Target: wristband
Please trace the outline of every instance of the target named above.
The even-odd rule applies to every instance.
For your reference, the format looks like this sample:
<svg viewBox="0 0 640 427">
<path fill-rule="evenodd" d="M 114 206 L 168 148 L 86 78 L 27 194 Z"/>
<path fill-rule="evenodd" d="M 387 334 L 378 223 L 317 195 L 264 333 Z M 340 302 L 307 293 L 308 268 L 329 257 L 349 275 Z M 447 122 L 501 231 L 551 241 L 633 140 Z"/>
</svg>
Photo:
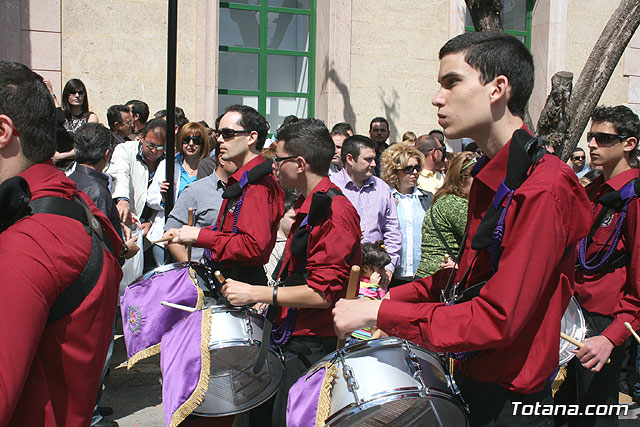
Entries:
<svg viewBox="0 0 640 427">
<path fill-rule="evenodd" d="M 273 287 L 273 293 L 272 304 L 274 307 L 277 306 L 277 299 L 278 287 L 277 285 Z"/>
</svg>

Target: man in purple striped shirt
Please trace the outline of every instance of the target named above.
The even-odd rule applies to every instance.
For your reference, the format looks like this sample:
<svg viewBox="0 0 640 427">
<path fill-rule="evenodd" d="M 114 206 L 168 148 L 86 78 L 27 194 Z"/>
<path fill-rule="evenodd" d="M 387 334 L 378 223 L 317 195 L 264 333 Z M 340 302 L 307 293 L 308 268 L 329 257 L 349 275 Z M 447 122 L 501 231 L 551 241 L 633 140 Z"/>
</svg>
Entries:
<svg viewBox="0 0 640 427">
<path fill-rule="evenodd" d="M 390 282 L 394 271 L 399 262 L 402 236 L 397 214 L 396 204 L 389 186 L 379 178 L 373 175 L 373 171 L 376 165 L 376 157 L 375 144 L 370 138 L 360 135 L 353 135 L 345 140 L 342 147 L 341 158 L 344 166 L 342 170 L 330 177 L 331 181 L 340 188 L 343 193 L 351 202 L 359 213 L 362 230 L 362 242 L 375 242 L 383 239 L 386 250 L 391 257 L 391 263 L 386 266 L 386 274 L 381 284 L 386 287 Z"/>
</svg>

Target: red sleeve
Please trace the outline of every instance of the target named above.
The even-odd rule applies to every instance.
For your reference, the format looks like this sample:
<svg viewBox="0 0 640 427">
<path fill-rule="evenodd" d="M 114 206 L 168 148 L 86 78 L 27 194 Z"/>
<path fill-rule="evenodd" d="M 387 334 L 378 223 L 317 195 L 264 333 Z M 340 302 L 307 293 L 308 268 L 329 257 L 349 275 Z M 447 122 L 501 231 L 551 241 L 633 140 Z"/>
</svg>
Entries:
<svg viewBox="0 0 640 427">
<path fill-rule="evenodd" d="M 613 313 L 615 319 L 602 334 L 612 341 L 614 345 L 619 346 L 631 335 L 624 325 L 624 322 L 629 322 L 635 331 L 640 329 L 640 271 L 639 266 L 640 258 L 640 239 L 636 239 L 640 231 L 640 223 L 638 220 L 639 211 L 638 206 L 640 202 L 637 199 L 629 205 L 625 230 L 623 237 L 626 248 L 630 256 L 630 262 L 627 268 L 627 275 L 622 296 Z"/>
<path fill-rule="evenodd" d="M 2 266 L 3 284 L 0 288 L 0 299 L 3 305 L 0 320 L 0 338 L 5 345 L 0 345 L 0 409 L 0 425 L 7 425 L 12 416 L 30 372 L 44 330 L 50 307 L 62 290 L 59 268 L 64 270 L 71 268 L 80 272 L 88 257 L 88 251 L 82 252 L 76 251 L 77 245 L 68 245 L 67 253 L 59 259 L 47 249 L 61 246 L 54 236 L 36 218 L 26 218 L 0 234 L 0 262 Z M 81 228 L 82 235 L 76 235 L 72 238 L 86 239 L 86 246 L 90 245 L 89 235 Z M 71 219 L 60 219 L 59 221 L 75 221 Z"/>
<path fill-rule="evenodd" d="M 275 243 L 276 233 L 278 224 L 284 213 L 284 192 L 276 185 L 253 184 L 247 190 L 242 205 L 237 224 L 238 233 L 222 232 L 205 229 L 200 230 L 197 241 L 196 246 L 211 249 L 213 258 L 222 262 L 229 261 L 242 262 L 252 264 L 263 264 L 267 262 L 259 262 L 264 259 L 268 260 L 269 255 Z M 225 215 L 227 211 L 221 211 L 219 215 Z"/>
<path fill-rule="evenodd" d="M 308 256 L 306 268 L 308 274 L 307 285 L 312 288 L 325 294 L 328 301 L 333 304 L 338 299 L 346 295 L 346 285 L 349 279 L 350 270 L 353 263 L 360 265 L 360 227 L 359 218 L 355 209 L 346 198 L 336 197 L 332 204 L 332 216 L 321 225 L 314 228 L 311 233 L 307 250 Z"/>
<path fill-rule="evenodd" d="M 452 270 L 448 269 L 438 271 L 433 275 L 396 287 L 390 290 L 390 299 L 394 301 L 415 302 L 440 302 L 441 290 L 445 288 Z M 455 271 L 452 280 L 455 280 Z"/>
<path fill-rule="evenodd" d="M 576 203 L 576 193 L 563 195 L 563 190 L 571 190 L 569 185 L 560 187 L 560 194 L 556 194 L 557 186 L 549 187 L 530 188 L 527 194 L 516 194 L 508 213 L 506 221 L 507 226 L 503 243 L 503 251 L 498 270 L 480 292 L 479 296 L 468 302 L 449 306 L 439 303 L 412 303 L 390 300 L 383 300 L 378 315 L 378 327 L 387 332 L 439 351 L 464 351 L 504 347 L 510 345 L 530 319 L 541 303 L 547 303 L 559 281 L 550 280 L 567 247 L 575 243 L 578 237 L 567 233 L 567 223 L 588 214 L 582 210 L 588 206 L 586 194 L 582 195 L 583 203 Z"/>
</svg>

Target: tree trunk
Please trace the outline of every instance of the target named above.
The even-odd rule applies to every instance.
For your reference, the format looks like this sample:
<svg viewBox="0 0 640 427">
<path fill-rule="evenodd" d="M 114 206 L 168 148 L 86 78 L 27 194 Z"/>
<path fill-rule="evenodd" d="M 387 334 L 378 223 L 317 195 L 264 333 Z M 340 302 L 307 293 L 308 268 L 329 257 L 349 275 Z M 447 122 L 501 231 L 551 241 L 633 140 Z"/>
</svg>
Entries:
<svg viewBox="0 0 640 427">
<path fill-rule="evenodd" d="M 465 0 L 468 10 L 471 16 L 474 27 L 476 31 L 503 31 L 503 28 L 501 12 L 503 8 L 502 0 Z"/>
<path fill-rule="evenodd" d="M 593 111 L 597 105 L 608 82 L 627 45 L 640 24 L 640 0 L 621 0 L 620 4 L 609 20 L 594 47 L 574 87 L 570 102 L 569 109 L 572 119 L 569 129 L 569 138 L 562 148 L 560 156 L 563 161 L 567 161 L 577 145 Z"/>
<path fill-rule="evenodd" d="M 569 72 L 562 71 L 555 74 L 552 79 L 552 88 L 540 116 L 537 127 L 537 132 L 539 136 L 551 141 L 558 150 L 565 146 L 568 139 L 568 133 L 571 120 L 571 115 L 568 107 L 571 98 L 573 74 Z"/>
</svg>

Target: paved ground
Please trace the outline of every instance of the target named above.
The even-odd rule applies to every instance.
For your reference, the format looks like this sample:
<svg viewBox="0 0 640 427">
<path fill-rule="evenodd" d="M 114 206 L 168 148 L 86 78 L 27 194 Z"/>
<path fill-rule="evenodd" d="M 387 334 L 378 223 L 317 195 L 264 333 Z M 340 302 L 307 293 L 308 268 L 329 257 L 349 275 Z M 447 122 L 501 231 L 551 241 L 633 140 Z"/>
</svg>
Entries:
<svg viewBox="0 0 640 427">
<path fill-rule="evenodd" d="M 111 406 L 114 410 L 114 415 L 107 418 L 117 421 L 121 427 L 145 426 L 160 427 L 165 425 L 161 397 L 160 370 L 159 355 L 139 362 L 129 371 L 125 367 L 118 368 L 126 359 L 123 337 L 119 335 L 116 340 L 111 366 L 110 374 L 105 381 L 105 390 L 102 401 L 100 406 Z M 627 395 L 621 395 L 620 402 L 630 405 L 627 416 L 620 416 L 620 426 L 625 427 L 640 426 L 640 406 L 633 404 Z"/>
</svg>

